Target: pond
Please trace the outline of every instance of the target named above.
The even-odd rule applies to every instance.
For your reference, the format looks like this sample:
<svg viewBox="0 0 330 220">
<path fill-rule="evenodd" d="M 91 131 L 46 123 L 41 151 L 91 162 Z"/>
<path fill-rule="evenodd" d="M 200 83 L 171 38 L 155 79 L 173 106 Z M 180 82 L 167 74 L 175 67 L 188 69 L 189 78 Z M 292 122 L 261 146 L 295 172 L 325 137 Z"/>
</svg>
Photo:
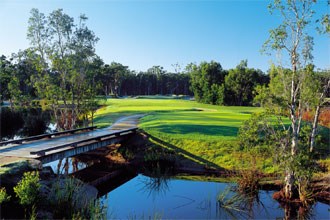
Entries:
<svg viewBox="0 0 330 220">
<path fill-rule="evenodd" d="M 52 169 L 55 174 L 63 174 L 68 175 L 88 167 L 88 164 L 84 162 L 78 161 L 80 160 L 75 157 L 68 157 L 70 158 L 65 158 L 61 160 L 58 160 L 43 164 L 43 167 L 48 167 L 48 166 Z"/>
<path fill-rule="evenodd" d="M 235 187 L 234 183 L 229 183 L 205 181 L 196 181 L 180 179 L 161 169 L 155 167 L 152 171 L 148 170 L 147 175 L 141 173 L 133 168 L 132 175 L 122 172 L 120 177 L 112 179 L 106 182 L 99 188 L 100 200 L 106 208 L 107 215 L 107 219 L 205 219 L 283 219 L 286 213 L 290 213 L 292 219 L 299 217 L 306 219 L 329 219 L 329 205 L 318 202 L 311 206 L 308 211 L 299 209 L 299 207 L 289 207 L 283 208 L 272 196 L 275 191 L 268 191 L 260 190 L 257 197 L 234 197 L 240 194 L 235 193 Z M 108 163 L 90 160 L 86 164 L 86 159 L 77 157 L 73 157 L 45 164 L 43 166 L 49 166 L 58 174 L 69 174 L 85 170 L 93 167 L 92 173 L 95 173 L 117 168 Z M 220 204 L 218 200 L 219 196 L 225 197 Z"/>
<path fill-rule="evenodd" d="M 40 108 L 16 109 L 11 109 L 8 107 L 0 107 L 0 141 L 4 141 L 7 140 L 24 138 L 25 137 L 37 135 L 45 133 L 53 133 L 56 129 L 56 125 L 53 123 L 51 123 L 51 115 L 49 111 L 44 111 Z"/>
<path fill-rule="evenodd" d="M 164 179 L 160 181 L 156 178 L 147 177 L 141 174 L 100 198 L 102 202 L 107 208 L 107 219 L 119 218 L 120 219 L 181 219 L 231 219 L 235 218 L 242 219 L 250 218 L 257 219 L 271 219 L 284 218 L 284 210 L 277 201 L 271 198 L 274 191 L 259 191 L 259 202 L 255 200 L 250 204 L 245 204 L 244 210 L 236 210 L 232 208 L 221 207 L 217 201 L 218 195 L 227 191 L 229 199 L 234 193 L 227 190 L 233 184 L 224 183 L 195 181 L 175 179 Z M 311 208 L 305 217 L 313 219 L 329 219 L 329 205 L 321 203 L 316 203 Z"/>
</svg>

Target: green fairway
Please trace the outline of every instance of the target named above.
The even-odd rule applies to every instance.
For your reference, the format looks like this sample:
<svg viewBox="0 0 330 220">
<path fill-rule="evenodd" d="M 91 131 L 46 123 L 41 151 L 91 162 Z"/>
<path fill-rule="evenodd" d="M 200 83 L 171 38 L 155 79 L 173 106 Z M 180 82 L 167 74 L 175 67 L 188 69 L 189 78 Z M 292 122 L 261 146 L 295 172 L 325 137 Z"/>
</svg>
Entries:
<svg viewBox="0 0 330 220">
<path fill-rule="evenodd" d="M 228 169 L 238 169 L 241 167 L 247 166 L 251 159 L 249 154 L 237 151 L 237 136 L 238 130 L 243 121 L 249 119 L 252 113 L 261 111 L 261 108 L 251 107 L 236 107 L 217 106 L 198 103 L 194 101 L 153 97 L 149 98 L 144 97 L 141 99 L 135 99 L 131 98 L 125 99 L 108 99 L 104 106 L 96 112 L 94 123 L 99 127 L 103 127 L 111 125 L 115 120 L 123 116 L 141 113 L 147 114 L 140 120 L 140 127 L 145 131 L 152 136 L 151 141 L 161 145 L 160 141 L 167 143 L 162 145 L 185 155 L 194 155 L 194 158 L 200 158 L 218 166 Z M 257 166 L 266 172 L 272 172 L 274 168 L 271 159 L 264 159 L 257 162 Z M 244 166 L 243 160 L 247 163 Z"/>
<path fill-rule="evenodd" d="M 118 117 L 141 113 L 148 114 L 141 121 L 140 127 L 153 133 L 158 132 L 170 135 L 177 138 L 200 140 L 218 140 L 219 138 L 229 140 L 235 139 L 238 129 L 242 122 L 250 117 L 251 113 L 262 110 L 260 108 L 250 107 L 234 107 L 216 106 L 198 103 L 194 101 L 167 99 L 144 99 L 110 99 L 106 102 L 105 106 L 97 111 L 94 122 L 99 127 L 103 127 L 111 125 Z"/>
</svg>

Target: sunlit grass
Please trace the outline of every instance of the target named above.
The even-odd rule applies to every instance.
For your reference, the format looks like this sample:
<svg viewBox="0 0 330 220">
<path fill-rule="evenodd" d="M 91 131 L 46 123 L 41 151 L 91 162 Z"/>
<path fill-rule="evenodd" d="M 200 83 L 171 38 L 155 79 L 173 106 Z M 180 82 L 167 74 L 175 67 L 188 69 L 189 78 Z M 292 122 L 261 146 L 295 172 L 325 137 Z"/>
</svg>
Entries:
<svg viewBox="0 0 330 220">
<path fill-rule="evenodd" d="M 124 116 L 143 113 L 147 115 L 140 120 L 140 127 L 150 135 L 196 156 L 227 169 L 239 169 L 242 165 L 244 160 L 248 160 L 249 154 L 245 152 L 238 152 L 236 147 L 237 141 L 237 133 L 240 126 L 244 121 L 250 118 L 252 113 L 262 111 L 262 108 L 250 107 L 237 107 L 217 106 L 198 103 L 194 101 L 175 99 L 158 99 L 155 96 L 150 99 L 144 97 L 141 99 L 135 99 L 131 98 L 125 99 L 108 99 L 104 106 L 96 112 L 96 116 L 94 122 L 98 127 L 103 127 L 111 125 L 117 119 Z M 265 158 L 257 162 L 257 167 L 268 172 L 273 172 L 274 170 L 272 161 Z"/>
</svg>

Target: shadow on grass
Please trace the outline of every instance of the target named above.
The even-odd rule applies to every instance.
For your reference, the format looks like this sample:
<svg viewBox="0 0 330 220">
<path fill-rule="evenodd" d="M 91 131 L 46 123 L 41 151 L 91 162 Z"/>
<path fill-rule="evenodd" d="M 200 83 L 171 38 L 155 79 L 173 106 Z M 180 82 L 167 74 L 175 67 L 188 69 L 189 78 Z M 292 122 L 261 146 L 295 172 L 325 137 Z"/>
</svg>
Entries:
<svg viewBox="0 0 330 220">
<path fill-rule="evenodd" d="M 175 124 L 171 125 L 161 126 L 162 127 L 156 129 L 161 132 L 171 134 L 193 134 L 197 133 L 201 135 L 217 136 L 218 135 L 225 136 L 229 136 L 236 137 L 238 132 L 239 127 L 224 126 L 216 125 L 218 126 L 210 125 L 203 125 L 191 124 L 187 125 L 179 124 Z"/>
<path fill-rule="evenodd" d="M 174 151 L 178 154 L 180 154 L 191 161 L 191 162 L 200 164 L 204 165 L 204 168 L 208 167 L 211 168 L 215 169 L 219 171 L 227 171 L 222 167 L 221 167 L 218 165 L 205 159 L 191 153 L 176 146 L 166 142 L 160 139 L 149 134 L 148 133 L 148 137 L 156 144 L 161 146 Z"/>
</svg>

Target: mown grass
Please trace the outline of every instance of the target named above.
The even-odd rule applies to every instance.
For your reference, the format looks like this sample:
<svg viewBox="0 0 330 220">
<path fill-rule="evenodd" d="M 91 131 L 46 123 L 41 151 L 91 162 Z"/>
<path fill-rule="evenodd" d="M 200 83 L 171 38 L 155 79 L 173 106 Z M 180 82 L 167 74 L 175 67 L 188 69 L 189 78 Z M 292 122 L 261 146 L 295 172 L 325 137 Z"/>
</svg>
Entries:
<svg viewBox="0 0 330 220">
<path fill-rule="evenodd" d="M 125 99 L 108 99 L 104 106 L 96 112 L 96 116 L 94 122 L 98 127 L 105 127 L 110 125 L 118 118 L 124 116 L 143 113 L 148 114 L 140 120 L 140 127 L 150 135 L 167 143 L 176 148 L 178 152 L 186 152 L 200 158 L 200 161 L 207 161 L 211 164 L 215 164 L 220 167 L 232 170 L 248 167 L 251 160 L 251 154 L 237 150 L 237 136 L 238 130 L 242 122 L 250 118 L 252 113 L 262 111 L 262 108 L 250 107 L 236 107 L 217 106 L 198 103 L 194 101 L 153 97 L 149 99 L 144 97 L 140 99 L 129 98 Z M 270 173 L 275 171 L 272 160 L 261 155 L 258 156 L 262 157 L 257 162 L 257 167 L 265 172 Z"/>
</svg>

